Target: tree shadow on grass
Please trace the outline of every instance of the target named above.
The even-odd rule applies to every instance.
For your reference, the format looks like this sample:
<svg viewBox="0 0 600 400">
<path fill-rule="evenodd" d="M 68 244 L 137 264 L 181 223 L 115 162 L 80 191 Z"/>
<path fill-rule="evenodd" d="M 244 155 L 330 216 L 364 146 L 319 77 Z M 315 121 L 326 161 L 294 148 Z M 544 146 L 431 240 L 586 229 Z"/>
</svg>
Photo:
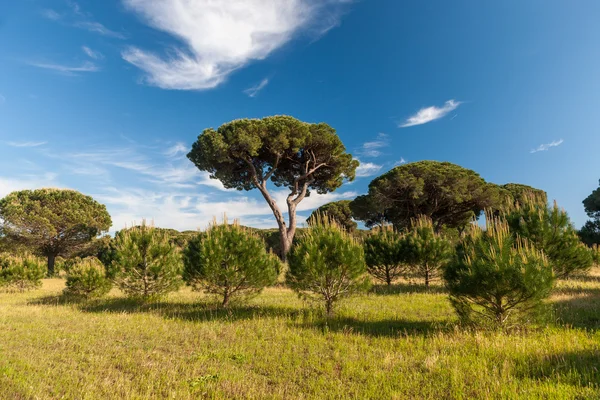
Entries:
<svg viewBox="0 0 600 400">
<path fill-rule="evenodd" d="M 447 330 L 449 330 L 452 324 L 427 321 L 415 321 L 400 319 L 367 321 L 349 317 L 339 317 L 329 319 L 321 318 L 316 320 L 304 322 L 298 325 L 303 328 L 307 328 L 319 330 L 323 332 L 339 332 L 351 334 L 359 334 L 377 337 L 390 337 L 413 336 L 420 335 L 425 336 L 432 333 Z"/>
<path fill-rule="evenodd" d="M 436 294 L 447 293 L 445 287 L 438 285 L 434 285 L 427 287 L 423 284 L 403 283 L 396 283 L 389 286 L 387 285 L 375 285 L 371 288 L 370 292 L 377 295 L 394 295 L 412 293 L 423 293 Z"/>
<path fill-rule="evenodd" d="M 61 306 L 74 306 L 81 311 L 91 313 L 145 313 L 157 315 L 165 318 L 199 322 L 216 320 L 223 321 L 233 321 L 275 317 L 294 318 L 306 312 L 306 310 L 280 306 L 250 305 L 242 305 L 234 304 L 225 308 L 214 302 L 208 302 L 204 301 L 191 303 L 187 302 L 167 301 L 162 300 L 148 301 L 123 297 L 117 297 L 87 300 L 78 300 L 59 295 L 61 296 L 47 296 L 31 301 L 30 304 Z"/>
<path fill-rule="evenodd" d="M 600 350 L 594 348 L 593 350 L 561 353 L 541 356 L 534 359 L 518 360 L 516 364 L 516 374 L 521 377 L 544 381 L 551 381 L 578 386 L 600 388 Z"/>
<path fill-rule="evenodd" d="M 553 302 L 555 316 L 558 323 L 568 326 L 587 329 L 596 330 L 600 329 L 600 295 L 585 295 L 557 301 Z"/>
</svg>

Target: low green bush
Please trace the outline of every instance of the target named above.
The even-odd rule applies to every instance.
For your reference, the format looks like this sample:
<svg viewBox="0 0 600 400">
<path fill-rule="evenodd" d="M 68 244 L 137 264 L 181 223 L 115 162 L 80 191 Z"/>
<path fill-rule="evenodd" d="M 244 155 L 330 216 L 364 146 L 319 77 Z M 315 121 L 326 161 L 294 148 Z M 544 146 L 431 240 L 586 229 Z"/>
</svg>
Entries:
<svg viewBox="0 0 600 400">
<path fill-rule="evenodd" d="M 10 291 L 24 291 L 33 289 L 41 286 L 43 277 L 45 277 L 47 270 L 46 261 L 32 255 L 16 256 L 6 254 L 0 254 L 0 288 Z"/>
<path fill-rule="evenodd" d="M 241 226 L 236 221 L 232 224 L 228 224 L 226 218 L 222 224 L 217 224 L 216 219 L 206 232 L 199 233 L 196 237 L 189 240 L 188 246 L 184 252 L 184 280 L 196 290 L 201 290 L 207 293 L 219 296 L 223 306 L 228 306 L 232 300 L 246 298 L 259 293 L 266 286 L 274 284 L 279 273 L 281 264 L 278 257 L 271 253 L 266 251 L 264 241 L 249 229 Z"/>
<path fill-rule="evenodd" d="M 393 227 L 383 227 L 368 235 L 363 242 L 365 258 L 367 269 L 370 275 L 389 286 L 394 281 L 402 276 L 407 270 L 408 266 L 402 256 L 405 244 L 405 239 L 403 235 L 393 230 Z"/>
<path fill-rule="evenodd" d="M 109 274 L 122 291 L 131 297 L 146 299 L 161 297 L 180 288 L 183 282 L 181 276 L 183 266 L 180 253 L 177 247 L 172 241 L 167 231 L 162 229 L 157 229 L 143 221 L 141 225 L 120 231 L 115 239 L 114 248 L 114 258 Z"/>
<path fill-rule="evenodd" d="M 328 317 L 333 316 L 335 303 L 347 296 L 368 290 L 370 282 L 366 267 L 363 248 L 356 238 L 335 222 L 326 218 L 318 218 L 304 231 L 291 251 L 288 258 L 287 284 L 304 298 L 323 302 Z"/>
<path fill-rule="evenodd" d="M 112 283 L 107 277 L 105 267 L 101 261 L 94 257 L 87 258 L 78 260 L 71 265 L 68 270 L 66 280 L 66 287 L 63 292 L 68 295 L 85 298 L 90 298 L 101 297 L 107 294 L 112 287 Z"/>
<path fill-rule="evenodd" d="M 477 224 L 472 225 L 457 247 L 456 257 L 445 268 L 444 277 L 450 296 L 451 302 L 462 322 L 473 325 L 503 327 L 521 324 L 532 319 L 542 306 L 542 301 L 549 295 L 554 283 L 554 276 L 552 266 L 545 255 L 526 240 L 512 235 L 505 220 L 488 215 L 485 231 Z"/>
</svg>

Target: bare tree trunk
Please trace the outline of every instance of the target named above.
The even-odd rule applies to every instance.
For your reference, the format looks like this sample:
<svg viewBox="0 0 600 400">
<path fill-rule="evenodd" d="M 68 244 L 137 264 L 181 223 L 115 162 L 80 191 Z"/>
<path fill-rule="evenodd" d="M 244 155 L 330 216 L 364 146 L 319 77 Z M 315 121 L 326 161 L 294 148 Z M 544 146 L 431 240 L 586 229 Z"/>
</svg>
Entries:
<svg viewBox="0 0 600 400">
<path fill-rule="evenodd" d="M 388 267 L 386 267 L 386 282 L 388 287 L 391 286 L 391 281 L 390 272 Z"/>
<path fill-rule="evenodd" d="M 222 307 L 227 307 L 229 304 L 230 299 L 230 295 L 229 291 L 225 291 L 222 304 Z"/>
<path fill-rule="evenodd" d="M 327 318 L 329 318 L 333 317 L 333 300 L 331 299 L 326 299 L 326 314 Z"/>
<path fill-rule="evenodd" d="M 429 268 L 427 265 L 425 268 L 425 286 L 428 287 L 429 287 L 430 279 L 430 273 Z"/>
<path fill-rule="evenodd" d="M 56 255 L 54 254 L 48 254 L 47 259 L 48 273 L 48 277 L 53 277 L 55 273 L 55 261 Z"/>
</svg>

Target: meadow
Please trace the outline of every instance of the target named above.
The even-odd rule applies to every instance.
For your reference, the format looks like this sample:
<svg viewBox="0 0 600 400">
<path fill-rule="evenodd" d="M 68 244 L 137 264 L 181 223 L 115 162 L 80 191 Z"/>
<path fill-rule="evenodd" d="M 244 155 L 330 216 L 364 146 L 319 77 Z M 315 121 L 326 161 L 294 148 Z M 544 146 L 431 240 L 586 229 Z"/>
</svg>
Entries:
<svg viewBox="0 0 600 400">
<path fill-rule="evenodd" d="M 321 311 L 303 302 L 289 288 L 269 288 L 248 303 L 223 309 L 212 300 L 186 288 L 159 301 L 143 303 L 127 299 L 116 288 L 105 298 L 79 302 L 66 300 L 60 296 L 65 284 L 63 279 L 45 279 L 40 289 L 24 293 L 0 293 L 0 399 L 129 399 L 163 398 L 186 399 L 211 398 L 221 399 L 242 398 L 334 399 L 339 398 L 381 399 L 577 399 L 600 398 L 600 269 L 595 267 L 589 275 L 558 282 L 548 304 L 546 323 L 513 332 L 464 330 L 458 327 L 455 314 L 440 283 L 429 288 L 407 282 L 388 288 L 375 286 L 369 293 L 342 302 L 334 319 L 326 320 Z"/>
</svg>

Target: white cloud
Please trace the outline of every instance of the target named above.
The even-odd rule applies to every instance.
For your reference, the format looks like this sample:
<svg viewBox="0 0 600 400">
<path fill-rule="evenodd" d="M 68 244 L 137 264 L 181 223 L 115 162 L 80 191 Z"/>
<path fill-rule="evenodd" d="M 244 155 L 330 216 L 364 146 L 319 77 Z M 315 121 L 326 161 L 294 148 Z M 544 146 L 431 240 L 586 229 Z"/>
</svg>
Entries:
<svg viewBox="0 0 600 400">
<path fill-rule="evenodd" d="M 338 24 L 340 15 L 339 7 L 349 1 L 345 0 L 182 0 L 123 0 L 126 6 L 141 17 L 149 26 L 167 33 L 183 43 L 185 47 L 170 49 L 168 58 L 131 46 L 121 54 L 124 59 L 145 72 L 144 82 L 164 89 L 197 90 L 213 88 L 224 82 L 230 73 L 254 60 L 261 60 L 288 42 L 300 32 L 313 28 L 321 34 Z"/>
<path fill-rule="evenodd" d="M 398 166 L 406 163 L 408 162 L 402 157 L 401 156 L 400 160 L 396 161 L 394 164 L 394 166 Z"/>
<path fill-rule="evenodd" d="M 269 78 L 265 78 L 259 83 L 245 90 L 244 91 L 245 94 L 252 98 L 256 96 L 263 88 L 267 86 L 269 82 Z"/>
<path fill-rule="evenodd" d="M 54 10 L 50 9 L 45 9 L 41 11 L 42 16 L 43 16 L 48 19 L 56 21 L 62 18 L 61 14 L 60 14 Z"/>
<path fill-rule="evenodd" d="M 400 127 L 408 127 L 425 124 L 432 121 L 442 118 L 459 107 L 461 102 L 453 100 L 449 100 L 441 107 L 432 106 L 420 109 L 416 114 L 410 117 L 402 124 L 400 124 Z"/>
<path fill-rule="evenodd" d="M 165 151 L 165 155 L 169 157 L 177 157 L 181 155 L 185 155 L 188 151 L 188 147 L 184 144 L 180 142 L 178 142 L 169 148 Z"/>
<path fill-rule="evenodd" d="M 82 46 L 82 51 L 89 57 L 93 59 L 100 59 L 104 58 L 103 54 L 97 51 L 95 51 L 86 46 Z"/>
<path fill-rule="evenodd" d="M 47 144 L 47 142 L 45 141 L 37 141 L 39 142 L 29 141 L 20 142 L 12 141 L 8 141 L 10 142 L 6 142 L 6 144 L 12 147 L 36 147 L 41 146 Z"/>
<path fill-rule="evenodd" d="M 365 142 L 357 152 L 360 155 L 366 157 L 379 157 L 382 153 L 380 149 L 384 148 L 389 146 L 389 138 L 387 134 L 383 133 L 379 133 L 376 140 L 368 142 Z"/>
<path fill-rule="evenodd" d="M 369 162 L 364 163 L 362 161 L 356 170 L 356 177 L 368 177 L 377 174 L 380 170 L 384 166 Z"/>
<path fill-rule="evenodd" d="M 548 151 L 550 148 L 559 146 L 565 141 L 562 139 L 545 144 L 541 144 L 536 148 L 531 150 L 530 153 L 534 153 L 544 151 Z"/>
<path fill-rule="evenodd" d="M 85 62 L 79 66 L 73 66 L 57 64 L 40 63 L 30 62 L 29 65 L 39 68 L 52 70 L 69 75 L 73 75 L 80 72 L 95 72 L 100 70 L 100 68 L 91 62 Z"/>
<path fill-rule="evenodd" d="M 73 26 L 82 29 L 86 30 L 93 33 L 97 33 L 104 36 L 120 39 L 126 39 L 125 35 L 119 32 L 114 31 L 108 28 L 102 24 L 98 22 L 92 21 L 78 21 L 73 24 Z"/>
<path fill-rule="evenodd" d="M 15 191 L 31 189 L 37 189 L 47 187 L 56 187 L 60 185 L 56 182 L 57 175 L 53 173 L 45 173 L 45 174 L 38 176 L 29 175 L 21 176 L 17 179 L 17 178 L 0 177 L 0 198 L 4 197 L 10 193 Z"/>
</svg>

